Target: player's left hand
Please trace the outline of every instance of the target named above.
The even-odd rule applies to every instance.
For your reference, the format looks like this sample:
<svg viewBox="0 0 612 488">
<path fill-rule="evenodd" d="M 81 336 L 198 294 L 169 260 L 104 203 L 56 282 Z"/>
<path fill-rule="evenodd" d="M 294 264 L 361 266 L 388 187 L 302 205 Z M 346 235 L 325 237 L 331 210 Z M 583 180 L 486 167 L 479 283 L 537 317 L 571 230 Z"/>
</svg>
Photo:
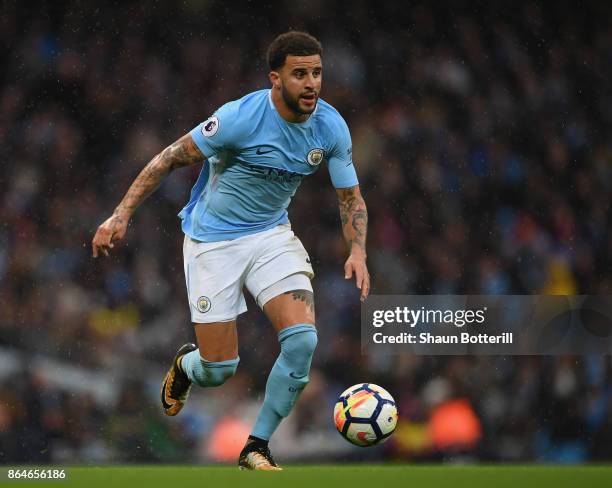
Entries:
<svg viewBox="0 0 612 488">
<path fill-rule="evenodd" d="M 370 276 L 367 268 L 365 256 L 356 255 L 352 253 L 347 260 L 344 267 L 345 273 L 345 279 L 351 279 L 354 272 L 356 281 L 356 287 L 361 290 L 360 301 L 364 302 L 370 291 Z"/>
</svg>

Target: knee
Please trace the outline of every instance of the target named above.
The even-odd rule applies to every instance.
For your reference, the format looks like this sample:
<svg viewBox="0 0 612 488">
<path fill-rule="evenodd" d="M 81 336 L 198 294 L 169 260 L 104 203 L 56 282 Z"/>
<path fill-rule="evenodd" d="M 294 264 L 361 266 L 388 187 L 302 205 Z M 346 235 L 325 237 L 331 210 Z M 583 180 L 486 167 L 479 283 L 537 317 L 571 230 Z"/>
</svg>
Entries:
<svg viewBox="0 0 612 488">
<path fill-rule="evenodd" d="M 318 343 L 316 328 L 312 325 L 302 326 L 301 330 L 297 331 L 285 338 L 281 339 L 281 353 L 287 362 L 292 364 L 304 374 L 308 373 L 314 352 Z"/>
<path fill-rule="evenodd" d="M 200 366 L 194 376 L 193 381 L 200 386 L 205 387 L 213 387 L 222 385 L 228 379 L 234 375 L 237 369 L 239 361 L 239 357 L 232 360 L 216 362 L 210 362 L 200 358 Z"/>
</svg>

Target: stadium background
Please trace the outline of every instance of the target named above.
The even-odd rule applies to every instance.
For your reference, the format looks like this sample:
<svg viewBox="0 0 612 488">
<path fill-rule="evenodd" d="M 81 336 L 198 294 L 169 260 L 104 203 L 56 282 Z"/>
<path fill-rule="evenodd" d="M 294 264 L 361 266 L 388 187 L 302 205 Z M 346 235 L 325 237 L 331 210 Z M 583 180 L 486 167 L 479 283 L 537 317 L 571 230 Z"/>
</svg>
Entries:
<svg viewBox="0 0 612 488">
<path fill-rule="evenodd" d="M 276 337 L 254 305 L 239 321 L 241 363 L 238 374 L 220 389 L 195 391 L 185 411 L 176 419 L 165 419 L 158 405 L 158 385 L 176 346 L 193 336 L 188 319 L 181 258 L 182 236 L 176 214 L 187 199 L 198 169 L 178 171 L 137 211 L 125 242 L 110 259 L 91 260 L 90 243 L 95 228 L 111 212 L 141 167 L 159 150 L 197 124 L 225 102 L 267 85 L 264 52 L 273 37 L 291 27 L 308 30 L 324 42 L 324 98 L 336 106 L 348 121 L 354 141 L 354 157 L 370 214 L 369 259 L 374 293 L 612 294 L 609 202 L 612 191 L 612 11 L 594 2 L 477 3 L 465 8 L 443 2 L 280 2 L 269 4 L 210 1 L 111 3 L 98 7 L 81 2 L 21 3 L 2 1 L 0 26 L 0 373 L 0 463 L 232 462 L 255 416 L 269 370 L 277 354 Z M 274 441 L 279 461 L 357 460 L 586 462 L 612 459 L 612 382 L 610 357 L 411 357 L 395 362 L 359 355 L 359 307 L 354 285 L 343 280 L 342 266 L 346 253 L 340 232 L 336 198 L 325 169 L 304 182 L 289 211 L 295 230 L 309 250 L 317 273 L 315 288 L 320 339 L 309 387 Z M 367 380 L 386 386 L 399 402 L 401 419 L 397 433 L 384 447 L 367 450 L 351 447 L 334 432 L 330 417 L 335 395 L 351 384 Z"/>
</svg>

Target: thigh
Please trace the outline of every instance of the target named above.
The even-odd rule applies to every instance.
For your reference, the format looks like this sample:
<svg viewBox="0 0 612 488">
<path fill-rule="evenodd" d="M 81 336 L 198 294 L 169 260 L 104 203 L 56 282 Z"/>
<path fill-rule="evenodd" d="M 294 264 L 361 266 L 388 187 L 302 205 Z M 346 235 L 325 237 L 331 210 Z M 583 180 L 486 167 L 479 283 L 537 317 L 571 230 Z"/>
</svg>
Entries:
<svg viewBox="0 0 612 488">
<path fill-rule="evenodd" d="M 309 290 L 291 290 L 283 293 L 266 302 L 263 308 L 264 312 L 274 327 L 277 332 L 287 327 L 297 324 L 315 324 L 315 313 L 313 292 Z"/>
<path fill-rule="evenodd" d="M 233 321 L 198 324 L 194 324 L 200 355 L 205 360 L 214 362 L 235 359 L 238 355 L 238 346 L 236 320 Z"/>
<path fill-rule="evenodd" d="M 314 274 L 310 259 L 300 240 L 294 235 L 289 226 L 281 225 L 266 233 L 262 233 L 256 252 L 256 260 L 249 269 L 245 282 L 246 287 L 263 309 L 263 305 L 258 298 L 263 291 L 277 283 L 281 280 L 295 274 L 302 274 L 312 280 Z M 309 285 L 306 289 L 312 289 Z M 301 288 L 289 288 L 292 290 Z M 290 289 L 285 288 L 282 292 Z"/>
<path fill-rule="evenodd" d="M 186 237 L 184 249 L 184 261 L 187 290 L 192 322 L 198 324 L 204 324 L 221 322 L 225 323 L 234 319 L 240 314 L 246 311 L 246 304 L 242 290 L 247 265 L 249 261 L 248 250 L 235 241 L 228 241 L 208 243 L 194 241 Z"/>
</svg>

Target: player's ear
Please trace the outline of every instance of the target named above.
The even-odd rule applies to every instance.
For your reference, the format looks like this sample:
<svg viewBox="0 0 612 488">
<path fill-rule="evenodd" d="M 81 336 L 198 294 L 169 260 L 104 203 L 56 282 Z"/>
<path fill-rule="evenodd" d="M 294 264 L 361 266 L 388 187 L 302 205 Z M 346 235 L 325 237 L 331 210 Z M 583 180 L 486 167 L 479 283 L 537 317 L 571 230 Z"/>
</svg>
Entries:
<svg viewBox="0 0 612 488">
<path fill-rule="evenodd" d="M 273 88 L 280 89 L 281 87 L 281 83 L 280 74 L 276 71 L 271 71 L 269 74 L 269 78 L 273 86 Z"/>
</svg>

